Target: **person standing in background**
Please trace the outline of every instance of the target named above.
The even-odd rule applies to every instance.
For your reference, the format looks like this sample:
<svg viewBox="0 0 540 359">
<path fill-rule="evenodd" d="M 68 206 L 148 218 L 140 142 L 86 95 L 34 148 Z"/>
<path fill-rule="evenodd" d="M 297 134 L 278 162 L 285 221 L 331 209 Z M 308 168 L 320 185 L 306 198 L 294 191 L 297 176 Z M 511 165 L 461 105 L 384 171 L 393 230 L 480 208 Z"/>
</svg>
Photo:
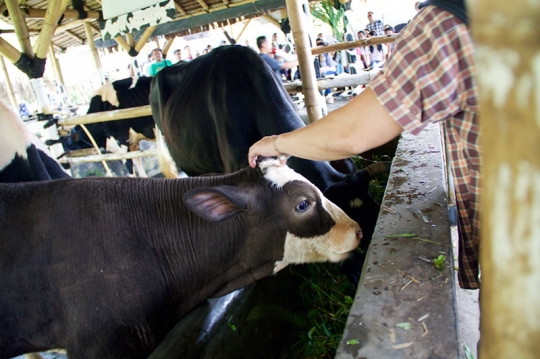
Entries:
<svg viewBox="0 0 540 359">
<path fill-rule="evenodd" d="M 170 60 L 166 59 L 163 58 L 162 50 L 158 48 L 155 48 L 151 53 L 152 59 L 153 57 L 154 62 L 149 66 L 148 71 L 149 76 L 154 76 L 162 69 L 168 66 L 172 66 L 172 62 Z"/>
<path fill-rule="evenodd" d="M 367 15 L 369 22 L 366 26 L 366 30 L 369 32 L 375 31 L 375 36 L 384 36 L 384 26 L 382 21 L 380 20 L 375 20 L 374 17 L 374 12 L 372 11 L 368 11 Z"/>
</svg>

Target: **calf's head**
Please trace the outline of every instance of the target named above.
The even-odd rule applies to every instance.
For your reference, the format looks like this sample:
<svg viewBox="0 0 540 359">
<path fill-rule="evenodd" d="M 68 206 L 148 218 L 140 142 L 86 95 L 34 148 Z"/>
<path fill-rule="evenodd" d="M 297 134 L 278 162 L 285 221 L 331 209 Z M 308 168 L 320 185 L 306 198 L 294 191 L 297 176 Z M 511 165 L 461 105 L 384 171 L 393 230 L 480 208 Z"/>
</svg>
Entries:
<svg viewBox="0 0 540 359">
<path fill-rule="evenodd" d="M 245 242 L 241 245 L 249 250 L 247 256 L 251 257 L 250 266 L 255 266 L 272 260 L 274 274 L 291 263 L 321 262 L 326 261 L 337 262 L 346 258 L 358 245 L 362 236 L 359 225 L 351 219 L 338 207 L 323 196 L 320 190 L 303 177 L 275 159 L 268 159 L 259 163 L 259 172 L 260 182 L 248 181 L 239 185 L 198 188 L 185 193 L 185 204 L 197 215 L 209 222 L 238 221 L 243 228 Z"/>
</svg>

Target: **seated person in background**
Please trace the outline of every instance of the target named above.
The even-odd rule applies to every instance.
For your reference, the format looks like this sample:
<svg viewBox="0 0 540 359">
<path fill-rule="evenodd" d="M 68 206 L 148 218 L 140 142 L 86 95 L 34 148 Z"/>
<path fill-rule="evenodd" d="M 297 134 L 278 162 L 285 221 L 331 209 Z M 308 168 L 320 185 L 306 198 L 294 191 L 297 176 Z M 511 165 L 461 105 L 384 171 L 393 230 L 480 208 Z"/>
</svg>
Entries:
<svg viewBox="0 0 540 359">
<path fill-rule="evenodd" d="M 162 49 L 157 48 L 152 51 L 151 55 L 154 61 L 150 66 L 149 65 L 148 72 L 149 76 L 155 76 L 159 71 L 165 67 L 169 66 L 173 66 L 171 61 L 167 59 L 163 59 Z"/>
<path fill-rule="evenodd" d="M 365 69 L 366 68 L 370 68 L 371 61 L 370 58 L 368 48 L 364 46 L 365 47 L 360 47 L 356 48 L 358 56 L 362 63 Z M 362 29 L 357 33 L 358 37 L 358 40 L 365 39 L 367 38 L 365 33 Z"/>
<path fill-rule="evenodd" d="M 271 68 L 279 79 L 281 79 L 281 69 L 288 69 L 293 67 L 298 66 L 298 60 L 280 62 L 274 57 L 272 44 L 267 40 L 265 36 L 261 36 L 257 38 L 257 46 L 259 50 L 260 55 L 263 59 Z"/>
<path fill-rule="evenodd" d="M 369 46 L 369 53 L 371 61 L 370 66 L 373 68 L 381 68 L 384 64 L 386 60 L 386 55 L 388 51 L 388 50 L 385 44 L 378 44 L 375 46 L 373 45 Z M 373 31 L 369 34 L 372 36 L 376 36 L 374 31 Z"/>
<path fill-rule="evenodd" d="M 394 29 L 393 27 L 389 25 L 385 25 L 384 31 L 386 36 L 389 36 L 394 34 Z M 395 45 L 395 43 L 389 43 L 387 46 L 388 52 L 386 56 L 386 60 L 388 60 L 390 57 L 394 49 Z"/>
</svg>

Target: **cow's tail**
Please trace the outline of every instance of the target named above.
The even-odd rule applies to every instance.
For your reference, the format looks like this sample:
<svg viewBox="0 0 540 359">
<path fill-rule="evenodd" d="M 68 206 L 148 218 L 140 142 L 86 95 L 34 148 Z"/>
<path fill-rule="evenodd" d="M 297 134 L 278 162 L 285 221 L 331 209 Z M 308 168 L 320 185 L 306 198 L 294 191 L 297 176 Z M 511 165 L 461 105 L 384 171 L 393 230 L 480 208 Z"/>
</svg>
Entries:
<svg viewBox="0 0 540 359">
<path fill-rule="evenodd" d="M 171 156 L 165 143 L 164 138 L 161 132 L 156 126 L 154 130 L 155 134 L 158 153 L 158 163 L 160 167 L 161 171 L 166 178 L 179 178 L 177 167 Z"/>
</svg>

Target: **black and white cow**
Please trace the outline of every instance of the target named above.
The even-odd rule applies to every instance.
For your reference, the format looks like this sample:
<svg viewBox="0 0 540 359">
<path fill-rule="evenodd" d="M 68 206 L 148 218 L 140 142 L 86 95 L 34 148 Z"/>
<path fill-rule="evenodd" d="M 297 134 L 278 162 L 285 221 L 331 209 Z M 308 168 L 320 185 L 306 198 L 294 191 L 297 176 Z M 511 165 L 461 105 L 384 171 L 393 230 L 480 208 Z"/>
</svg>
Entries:
<svg viewBox="0 0 540 359">
<path fill-rule="evenodd" d="M 0 100 L 0 183 L 8 183 L 25 182 L 47 180 L 58 178 L 70 177 L 62 167 L 50 153 L 40 140 L 28 129 L 20 118 L 4 101 Z"/>
<path fill-rule="evenodd" d="M 101 86 L 92 96 L 87 114 L 144 106 L 149 104 L 149 94 L 152 78 L 146 77 L 130 77 Z M 141 139 L 155 140 L 155 124 L 152 116 L 143 116 L 119 121 L 110 121 L 85 125 L 100 148 L 106 149 L 108 140 L 115 139 L 120 146 L 125 145 L 131 150 L 136 150 Z M 46 145 L 62 142 L 65 152 L 93 147 L 92 143 L 84 130 L 78 125 L 71 131 L 70 135 L 59 140 L 46 141 Z M 134 160 L 140 175 L 145 175 L 139 160 Z M 128 173 L 133 173 L 132 160 L 127 160 Z"/>
<path fill-rule="evenodd" d="M 66 348 L 69 358 L 146 358 L 182 316 L 209 297 L 221 296 L 277 272 L 292 263 L 341 261 L 358 246 L 361 236 L 360 227 L 302 176 L 273 159 L 262 159 L 257 169 L 247 168 L 229 175 L 193 177 L 181 179 L 107 178 L 68 179 L 14 184 L 0 184 L 0 289 L 0 358 L 9 358 L 25 353 L 54 348 Z"/>
<path fill-rule="evenodd" d="M 304 126 L 304 125 L 283 85 L 257 53 L 247 47 L 237 46 L 222 46 L 189 62 L 182 62 L 162 70 L 154 77 L 150 98 L 154 120 L 163 133 L 169 150 L 174 161 L 187 175 L 200 175 L 206 173 L 226 173 L 238 170 L 246 165 L 249 147 L 264 136 L 285 133 Z M 297 158 L 289 158 L 288 165 L 311 181 L 333 202 L 339 206 L 362 227 L 364 234 L 363 246 L 366 250 L 378 217 L 379 207 L 368 192 L 369 181 L 373 175 L 389 170 L 389 164 L 348 174 L 338 172 L 327 162 L 310 161 Z"/>
</svg>

